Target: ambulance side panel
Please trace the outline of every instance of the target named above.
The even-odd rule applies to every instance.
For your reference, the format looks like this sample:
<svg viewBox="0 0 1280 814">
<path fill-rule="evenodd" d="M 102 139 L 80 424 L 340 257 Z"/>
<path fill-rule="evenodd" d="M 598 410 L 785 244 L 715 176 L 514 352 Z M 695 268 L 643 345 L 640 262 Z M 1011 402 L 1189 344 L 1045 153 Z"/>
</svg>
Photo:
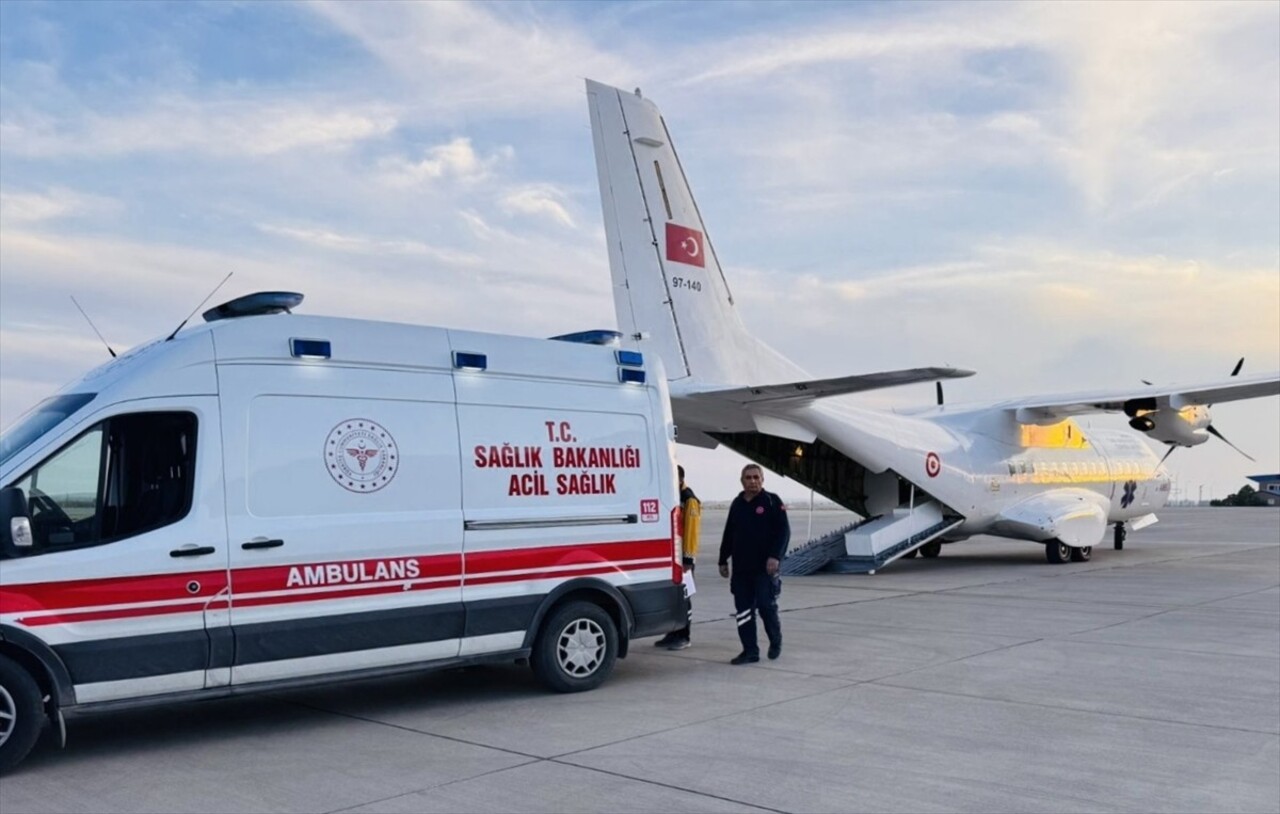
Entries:
<svg viewBox="0 0 1280 814">
<path fill-rule="evenodd" d="M 426 367 L 426 359 L 448 360 L 444 331 L 415 328 L 408 335 L 404 326 L 365 326 L 349 335 L 330 329 L 335 357 L 322 363 L 255 361 L 253 336 L 242 336 L 237 347 L 220 347 L 218 371 L 223 412 L 228 535 L 231 543 L 231 625 L 236 651 L 229 678 L 233 685 L 454 658 L 458 655 L 464 617 L 461 592 L 462 519 L 456 415 L 450 369 Z M 414 366 L 373 366 L 364 359 L 412 345 Z"/>
<path fill-rule="evenodd" d="M 671 465 L 651 400 L 654 388 L 618 383 L 617 367 L 609 353 L 568 345 L 549 350 L 534 343 L 451 331 L 454 350 L 486 353 L 488 369 L 456 372 L 465 530 L 463 600 L 468 612 L 461 654 L 469 656 L 530 646 L 541 610 L 560 585 L 591 586 L 620 599 L 625 611 L 623 637 L 635 634 L 634 607 L 665 609 L 660 625 L 671 615 L 673 549 L 670 520 L 674 489 L 661 473 Z"/>
</svg>

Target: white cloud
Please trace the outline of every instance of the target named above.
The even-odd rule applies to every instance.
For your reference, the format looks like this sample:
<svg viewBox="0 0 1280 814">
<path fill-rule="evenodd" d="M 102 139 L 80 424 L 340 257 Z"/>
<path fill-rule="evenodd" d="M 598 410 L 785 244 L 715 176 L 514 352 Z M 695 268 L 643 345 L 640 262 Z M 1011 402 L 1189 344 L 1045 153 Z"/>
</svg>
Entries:
<svg viewBox="0 0 1280 814">
<path fill-rule="evenodd" d="M 575 223 L 565 206 L 566 197 L 563 191 L 551 184 L 534 184 L 508 190 L 501 197 L 499 203 L 502 209 L 509 214 L 520 214 L 548 218 L 565 226 L 574 227 Z"/>
<path fill-rule="evenodd" d="M 481 258 L 472 253 L 440 248 L 415 240 L 395 240 L 377 239 L 359 235 L 340 233 L 325 229 L 265 224 L 259 224 L 258 229 L 262 232 L 291 239 L 321 249 L 370 255 L 390 254 L 423 257 L 458 266 L 473 266 L 481 263 Z"/>
<path fill-rule="evenodd" d="M 111 213 L 119 210 L 122 204 L 119 200 L 103 196 L 89 194 L 62 187 L 54 186 L 43 192 L 0 192 L 0 224 L 20 225 L 84 215 Z"/>
<path fill-rule="evenodd" d="M 203 100 L 173 95 L 134 103 L 138 111 L 101 113 L 84 106 L 62 115 L 32 111 L 33 100 L 25 100 L 26 107 L 6 114 L 0 125 L 6 154 L 31 158 L 51 158 L 73 156 L 102 157 L 146 153 L 194 152 L 218 156 L 272 156 L 297 150 L 345 148 L 359 142 L 384 136 L 394 129 L 398 121 L 391 109 L 379 105 L 349 106 L 334 102 L 239 98 Z"/>
<path fill-rule="evenodd" d="M 479 113 L 544 111 L 582 103 L 582 77 L 616 77 L 620 80 L 639 75 L 639 69 L 618 56 L 616 48 L 599 48 L 557 8 L 550 19 L 542 19 L 538 5 L 520 7 L 497 4 L 442 3 L 349 3 L 324 1 L 307 6 L 356 40 L 389 67 L 407 87 L 416 88 L 414 103 L 419 112 L 431 111 Z"/>
<path fill-rule="evenodd" d="M 515 151 L 509 146 L 503 146 L 482 157 L 475 151 L 468 137 L 456 137 L 449 142 L 426 149 L 422 158 L 417 160 L 400 157 L 385 157 L 378 162 L 379 176 L 384 182 L 394 186 L 408 187 L 439 180 L 451 180 L 466 184 L 474 183 L 489 178 L 500 163 L 512 160 Z"/>
</svg>

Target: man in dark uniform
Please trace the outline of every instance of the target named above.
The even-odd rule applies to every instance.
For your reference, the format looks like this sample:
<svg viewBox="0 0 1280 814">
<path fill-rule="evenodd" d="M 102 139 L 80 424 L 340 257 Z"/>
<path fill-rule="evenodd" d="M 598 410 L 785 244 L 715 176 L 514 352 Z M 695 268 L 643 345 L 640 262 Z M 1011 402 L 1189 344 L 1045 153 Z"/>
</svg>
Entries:
<svg viewBox="0 0 1280 814">
<path fill-rule="evenodd" d="M 785 506 L 777 495 L 763 490 L 763 471 L 757 464 L 748 464 L 741 473 L 742 492 L 731 504 L 722 539 L 718 561 L 721 577 L 731 578 L 730 586 L 735 602 L 737 629 L 744 650 L 730 662 L 735 665 L 759 662 L 755 613 L 759 613 L 769 640 L 768 658 L 775 659 L 781 654 L 782 636 L 776 601 L 779 567 L 790 540 L 790 528 Z M 729 563 L 732 559 L 732 577 Z"/>
</svg>

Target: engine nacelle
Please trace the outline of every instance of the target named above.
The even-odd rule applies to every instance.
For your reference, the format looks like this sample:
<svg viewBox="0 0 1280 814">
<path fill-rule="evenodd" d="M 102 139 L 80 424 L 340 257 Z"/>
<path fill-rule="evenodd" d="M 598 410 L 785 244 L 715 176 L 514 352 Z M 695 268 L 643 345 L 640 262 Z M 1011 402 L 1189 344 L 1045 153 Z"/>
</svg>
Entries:
<svg viewBox="0 0 1280 814">
<path fill-rule="evenodd" d="M 1212 423 L 1209 408 L 1200 404 L 1176 410 L 1171 408 L 1163 408 L 1151 410 L 1138 410 L 1129 423 L 1132 428 L 1143 432 L 1154 439 L 1167 444 L 1190 447 L 1201 444 L 1208 440 L 1210 434 L 1204 429 Z"/>
</svg>

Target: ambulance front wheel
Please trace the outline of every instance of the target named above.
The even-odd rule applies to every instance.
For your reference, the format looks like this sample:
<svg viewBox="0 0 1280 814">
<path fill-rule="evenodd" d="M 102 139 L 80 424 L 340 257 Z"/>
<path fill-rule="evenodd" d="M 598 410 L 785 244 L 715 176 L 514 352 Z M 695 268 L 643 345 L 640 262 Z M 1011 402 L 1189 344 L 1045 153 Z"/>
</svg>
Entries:
<svg viewBox="0 0 1280 814">
<path fill-rule="evenodd" d="M 531 664 L 536 676 L 551 690 L 567 693 L 593 689 L 602 683 L 612 671 L 618 651 L 618 632 L 609 614 L 597 605 L 584 601 L 572 601 L 552 612 L 543 625 L 531 655 Z"/>
<path fill-rule="evenodd" d="M 28 672 L 12 660 L 0 654 L 0 772 L 6 772 L 18 764 L 29 752 L 38 738 L 44 719 L 39 688 Z"/>
</svg>

